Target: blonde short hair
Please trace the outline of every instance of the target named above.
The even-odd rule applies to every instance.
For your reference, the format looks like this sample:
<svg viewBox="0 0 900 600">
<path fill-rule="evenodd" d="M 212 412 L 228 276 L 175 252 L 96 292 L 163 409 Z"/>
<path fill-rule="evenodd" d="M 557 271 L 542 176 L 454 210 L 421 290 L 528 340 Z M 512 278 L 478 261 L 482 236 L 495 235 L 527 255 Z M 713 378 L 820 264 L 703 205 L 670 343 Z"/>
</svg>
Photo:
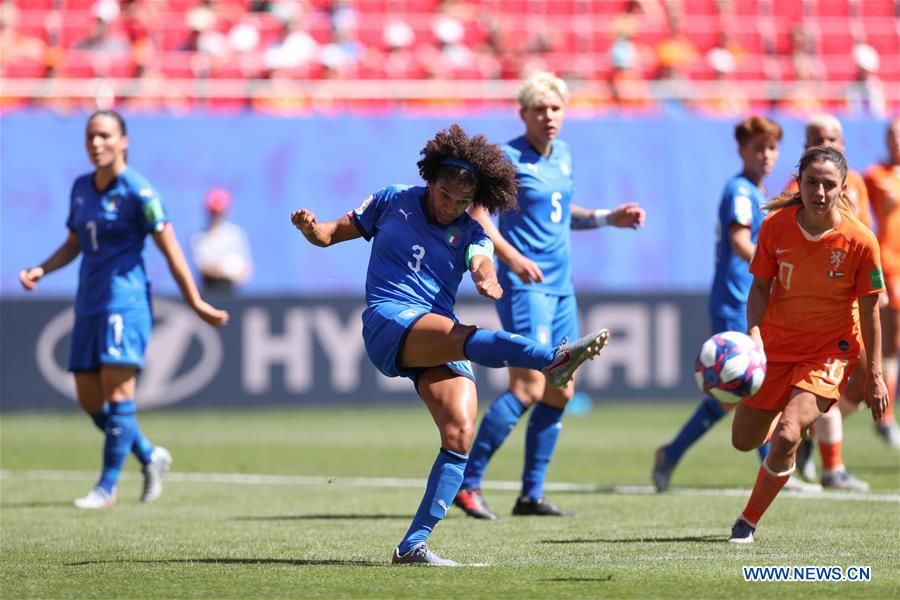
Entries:
<svg viewBox="0 0 900 600">
<path fill-rule="evenodd" d="M 837 131 L 839 135 L 843 136 L 842 126 L 839 120 L 833 115 L 826 113 L 818 113 L 811 116 L 806 123 L 805 130 L 805 134 L 808 139 L 812 133 L 819 129 L 833 129 Z"/>
<path fill-rule="evenodd" d="M 564 104 L 567 102 L 569 93 L 567 84 L 561 79 L 549 72 L 537 72 L 529 77 L 523 84 L 519 90 L 517 96 L 517 101 L 522 108 L 528 108 L 537 104 L 541 95 L 548 91 L 557 94 Z"/>
</svg>

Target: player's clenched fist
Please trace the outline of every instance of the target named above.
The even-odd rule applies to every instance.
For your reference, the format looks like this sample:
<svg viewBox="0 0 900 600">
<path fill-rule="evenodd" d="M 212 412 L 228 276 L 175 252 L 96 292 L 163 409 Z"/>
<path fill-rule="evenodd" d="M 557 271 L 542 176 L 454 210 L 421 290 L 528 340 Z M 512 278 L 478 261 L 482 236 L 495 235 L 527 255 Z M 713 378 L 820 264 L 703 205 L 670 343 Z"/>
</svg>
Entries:
<svg viewBox="0 0 900 600">
<path fill-rule="evenodd" d="M 315 214 L 311 211 L 306 209 L 300 209 L 302 210 L 291 212 L 291 220 L 294 226 L 306 236 L 309 236 L 314 234 L 317 223 Z"/>
</svg>

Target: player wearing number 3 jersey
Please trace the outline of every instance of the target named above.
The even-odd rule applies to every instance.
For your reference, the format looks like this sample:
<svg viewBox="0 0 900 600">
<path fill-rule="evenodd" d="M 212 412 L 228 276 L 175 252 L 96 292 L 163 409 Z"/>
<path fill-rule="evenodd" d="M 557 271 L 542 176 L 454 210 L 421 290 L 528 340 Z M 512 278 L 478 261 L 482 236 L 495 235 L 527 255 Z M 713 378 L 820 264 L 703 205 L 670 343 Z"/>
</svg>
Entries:
<svg viewBox="0 0 900 600">
<path fill-rule="evenodd" d="M 323 247 L 361 237 L 373 241 L 366 281 L 366 309 L 363 315 L 363 335 L 368 356 L 384 375 L 410 377 L 440 432 L 441 446 L 427 481 L 424 497 L 409 529 L 393 553 L 392 564 L 457 565 L 432 553 L 425 542 L 459 491 L 473 435 L 477 403 L 474 377 L 469 360 L 491 367 L 513 365 L 542 371 L 551 385 L 565 386 L 579 364 L 595 356 L 605 344 L 608 333 L 604 329 L 573 343 L 556 348 L 504 332 L 492 332 L 459 323 L 453 309 L 458 286 L 467 271 L 481 295 L 495 300 L 504 295 L 492 263 L 493 245 L 481 227 L 466 211 L 472 203 L 492 213 L 516 207 L 515 169 L 499 148 L 480 136 L 470 137 L 455 124 L 427 143 L 418 166 L 426 187 L 390 186 L 375 193 L 358 208 L 335 221 L 319 222 L 311 211 L 304 209 L 292 213 L 291 220 L 311 244 Z"/>
<path fill-rule="evenodd" d="M 768 360 L 767 378 L 758 392 L 737 406 L 732 433 L 733 446 L 745 452 L 762 444 L 771 430 L 771 451 L 761 466 L 747 506 L 733 526 L 730 542 L 751 543 L 757 522 L 794 471 L 796 453 L 803 431 L 835 403 L 845 388 L 862 345 L 866 349 L 865 398 L 876 420 L 881 417 L 887 405 L 887 392 L 882 375 L 877 297 L 884 289 L 878 245 L 874 234 L 855 216 L 846 194 L 847 162 L 836 148 L 819 146 L 808 149 L 801 158 L 798 173 L 799 193 L 776 198 L 766 207 L 773 211 L 763 222 L 750 268 L 754 278 L 748 301 L 748 333 L 761 344 Z"/>
</svg>

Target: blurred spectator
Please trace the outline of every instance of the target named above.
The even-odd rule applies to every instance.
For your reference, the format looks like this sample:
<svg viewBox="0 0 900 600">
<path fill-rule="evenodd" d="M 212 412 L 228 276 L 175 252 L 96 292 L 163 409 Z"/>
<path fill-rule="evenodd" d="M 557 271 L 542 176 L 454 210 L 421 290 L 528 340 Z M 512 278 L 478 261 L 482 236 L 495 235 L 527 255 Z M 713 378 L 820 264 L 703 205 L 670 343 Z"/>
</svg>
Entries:
<svg viewBox="0 0 900 600">
<path fill-rule="evenodd" d="M 110 30 L 110 24 L 118 19 L 120 11 L 118 4 L 111 0 L 102 0 L 93 6 L 92 11 L 94 18 L 91 29 L 87 37 L 75 43 L 74 49 L 87 50 L 106 57 L 116 57 L 128 54 L 131 50 L 131 42 L 124 33 Z"/>
<path fill-rule="evenodd" d="M 658 69 L 657 79 L 664 80 L 681 80 L 699 55 L 698 51 L 695 45 L 688 35 L 683 31 L 681 14 L 675 9 L 671 9 L 668 14 L 669 34 L 658 44 L 656 49 L 657 53 Z"/>
<path fill-rule="evenodd" d="M 409 79 L 422 77 L 425 73 L 419 61 L 413 52 L 412 47 L 415 40 L 415 35 L 409 24 L 400 17 L 393 16 L 385 24 L 382 33 L 382 40 L 386 50 L 382 66 L 385 79 Z"/>
<path fill-rule="evenodd" d="M 324 77 L 355 78 L 358 74 L 357 68 L 360 62 L 364 61 L 365 49 L 358 39 L 358 27 L 359 21 L 358 14 L 351 4 L 345 0 L 333 0 L 329 11 L 330 21 L 331 41 L 322 47 L 320 55 L 320 61 L 325 70 Z"/>
<path fill-rule="evenodd" d="M 781 90 L 781 99 L 776 103 L 776 107 L 785 112 L 802 115 L 807 115 L 823 111 L 824 107 L 821 98 L 820 84 L 815 79 L 815 75 L 812 71 L 812 64 L 807 55 L 798 53 L 792 56 L 793 80 L 789 82 Z"/>
<path fill-rule="evenodd" d="M 714 80 L 706 93 L 695 105 L 704 112 L 721 115 L 741 115 L 749 111 L 750 105 L 748 97 L 732 78 L 737 65 L 735 57 L 725 48 L 720 46 L 712 49 L 706 55 L 707 62 L 714 74 Z"/>
<path fill-rule="evenodd" d="M 35 63 L 43 63 L 45 58 L 46 43 L 40 38 L 20 33 L 18 29 L 19 12 L 15 4 L 3 3 L 0 7 L 0 64 L 12 64 L 22 61 L 27 61 Z"/>
<path fill-rule="evenodd" d="M 222 188 L 215 188 L 209 191 L 205 199 L 205 206 L 209 216 L 209 223 L 207 229 L 193 235 L 191 242 L 191 247 L 194 261 L 200 272 L 205 293 L 232 294 L 237 286 L 247 281 L 252 273 L 252 261 L 249 244 L 245 231 L 237 225 L 228 221 L 226 216 L 231 204 L 231 197 L 228 191 Z"/>
<path fill-rule="evenodd" d="M 319 59 L 319 43 L 303 29 L 304 13 L 291 19 L 283 20 L 279 38 L 266 49 L 264 55 L 265 66 L 269 69 L 294 69 L 307 65 Z"/>
<path fill-rule="evenodd" d="M 854 46 L 852 52 L 853 59 L 857 68 L 857 77 L 855 82 L 848 86 L 845 95 L 848 108 L 852 113 L 872 116 L 881 118 L 887 114 L 887 103 L 884 86 L 877 74 L 880 64 L 880 58 L 876 49 L 867 44 L 859 43 Z"/>
<path fill-rule="evenodd" d="M 685 102 L 692 94 L 687 75 L 699 53 L 695 45 L 682 29 L 682 17 L 677 4 L 669 4 L 667 8 L 669 31 L 668 35 L 657 45 L 657 87 L 664 99 L 663 104 L 666 110 L 678 112 L 682 110 Z"/>
</svg>

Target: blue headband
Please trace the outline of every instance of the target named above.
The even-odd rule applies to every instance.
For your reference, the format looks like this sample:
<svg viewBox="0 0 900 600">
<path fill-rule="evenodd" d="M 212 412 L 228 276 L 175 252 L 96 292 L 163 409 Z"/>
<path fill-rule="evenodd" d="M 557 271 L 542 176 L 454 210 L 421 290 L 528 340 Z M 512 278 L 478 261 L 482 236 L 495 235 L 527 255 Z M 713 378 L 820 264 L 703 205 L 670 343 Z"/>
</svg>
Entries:
<svg viewBox="0 0 900 600">
<path fill-rule="evenodd" d="M 452 157 L 448 157 L 443 160 L 441 164 L 444 165 L 453 165 L 471 172 L 475 174 L 479 174 L 478 169 L 468 162 L 462 159 Z"/>
</svg>

